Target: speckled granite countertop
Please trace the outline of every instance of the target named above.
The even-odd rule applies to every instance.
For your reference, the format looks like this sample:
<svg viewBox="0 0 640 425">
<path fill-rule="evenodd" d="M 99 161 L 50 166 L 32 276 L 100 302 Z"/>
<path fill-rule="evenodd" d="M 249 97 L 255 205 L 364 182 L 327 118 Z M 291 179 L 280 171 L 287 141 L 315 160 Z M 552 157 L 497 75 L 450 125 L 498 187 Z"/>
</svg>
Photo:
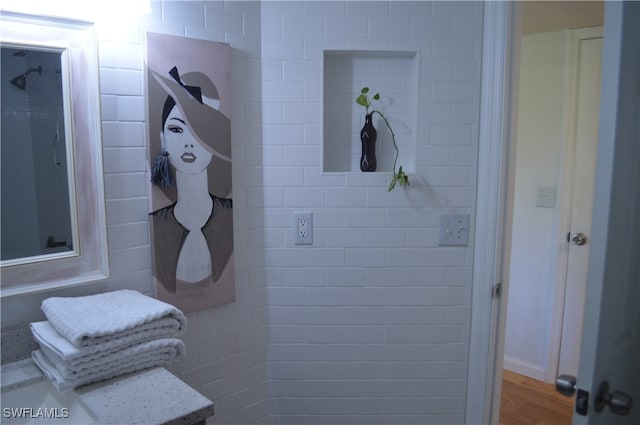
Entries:
<svg viewBox="0 0 640 425">
<path fill-rule="evenodd" d="M 1 388 L 2 392 L 10 390 L 15 388 L 19 388 L 45 379 L 43 374 L 31 359 L 25 359 L 2 365 L 1 368 Z"/>
<path fill-rule="evenodd" d="M 165 369 L 158 367 L 80 387 L 72 391 L 84 406 L 97 418 L 97 424 L 166 424 L 170 425 L 204 423 L 206 419 L 214 414 L 214 407 L 212 402 Z M 2 392 L 46 379 L 31 360 L 27 359 L 2 366 Z"/>
</svg>

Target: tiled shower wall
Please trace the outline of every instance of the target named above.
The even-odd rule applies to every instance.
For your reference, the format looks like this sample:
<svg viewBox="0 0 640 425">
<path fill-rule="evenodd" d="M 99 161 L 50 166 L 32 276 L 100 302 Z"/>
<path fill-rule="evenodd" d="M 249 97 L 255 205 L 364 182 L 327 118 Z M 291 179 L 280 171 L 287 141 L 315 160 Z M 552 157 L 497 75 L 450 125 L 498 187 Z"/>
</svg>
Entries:
<svg viewBox="0 0 640 425">
<path fill-rule="evenodd" d="M 105 174 L 112 278 L 100 284 L 1 301 L 3 329 L 41 319 L 40 301 L 47 296 L 82 295 L 123 288 L 152 293 L 147 190 L 143 36 L 144 30 L 231 43 L 232 62 L 234 201 L 236 242 L 237 300 L 234 304 L 189 314 L 188 359 L 171 370 L 217 403 L 214 422 L 233 424 L 265 423 L 286 424 L 463 423 L 467 362 L 472 248 L 437 247 L 439 213 L 474 213 L 480 69 L 481 4 L 476 2 L 324 2 L 300 1 L 274 2 L 152 1 L 152 14 L 134 25 L 121 18 L 113 27 L 99 30 Z M 322 173 L 322 49 L 420 50 L 416 165 L 410 189 L 387 192 L 389 173 Z M 293 246 L 293 211 L 306 210 L 314 213 L 314 246 Z"/>
<path fill-rule="evenodd" d="M 258 201 L 264 210 L 269 317 L 269 391 L 273 422 L 284 424 L 438 424 L 463 422 L 468 346 L 472 252 L 471 247 L 438 247 L 438 221 L 440 213 L 473 213 L 475 201 L 482 9 L 481 3 L 375 2 L 266 2 L 262 4 L 263 126 L 264 197 Z M 419 50 L 420 66 L 418 100 L 416 174 L 410 176 L 411 188 L 387 192 L 390 173 L 322 173 L 322 50 Z M 293 212 L 301 210 L 313 212 L 313 246 L 293 245 Z M 353 96 L 346 101 L 353 102 L 360 88 L 354 84 Z M 377 80 L 384 84 L 384 75 L 376 75 Z"/>
</svg>

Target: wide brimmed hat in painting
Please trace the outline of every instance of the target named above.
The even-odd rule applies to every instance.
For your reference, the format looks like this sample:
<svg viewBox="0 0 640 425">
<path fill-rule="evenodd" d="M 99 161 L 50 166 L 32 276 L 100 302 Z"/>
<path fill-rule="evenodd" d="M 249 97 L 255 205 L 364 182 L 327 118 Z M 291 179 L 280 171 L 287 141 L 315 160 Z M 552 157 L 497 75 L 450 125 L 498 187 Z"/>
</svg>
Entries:
<svg viewBox="0 0 640 425">
<path fill-rule="evenodd" d="M 154 78 L 167 93 L 176 103 L 186 120 L 186 124 L 194 136 L 198 138 L 207 150 L 211 152 L 214 157 L 224 161 L 231 162 L 231 139 L 230 120 L 214 106 L 219 105 L 217 89 L 206 75 L 200 72 L 190 72 L 180 76 L 177 68 L 173 67 L 166 76 L 160 74 L 153 70 L 151 72 Z"/>
<path fill-rule="evenodd" d="M 157 90 L 166 94 L 168 102 L 171 98 L 176 106 L 180 109 L 190 131 L 212 155 L 212 159 L 207 171 L 210 192 L 218 197 L 231 198 L 232 194 L 231 149 L 231 126 L 230 119 L 219 109 L 224 109 L 218 94 L 218 89 L 208 76 L 201 72 L 193 71 L 180 75 L 178 69 L 174 66 L 170 71 L 160 73 L 152 68 L 148 68 L 150 76 L 156 84 Z M 160 202 L 156 206 L 175 201 L 177 197 L 174 181 L 166 152 L 162 151 L 163 147 L 152 143 L 151 147 L 153 162 L 151 173 L 151 181 L 160 188 L 166 197 L 166 202 Z M 154 96 L 160 107 L 153 113 L 160 119 L 162 97 Z"/>
</svg>

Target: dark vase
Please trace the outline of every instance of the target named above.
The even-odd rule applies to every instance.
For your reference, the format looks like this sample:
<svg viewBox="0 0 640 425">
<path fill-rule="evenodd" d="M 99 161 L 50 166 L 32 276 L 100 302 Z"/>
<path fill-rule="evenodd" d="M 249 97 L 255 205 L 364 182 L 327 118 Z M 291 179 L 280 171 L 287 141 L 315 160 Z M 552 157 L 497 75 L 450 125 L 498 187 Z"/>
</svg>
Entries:
<svg viewBox="0 0 640 425">
<path fill-rule="evenodd" d="M 365 123 L 361 131 L 360 135 L 362 148 L 362 152 L 360 162 L 360 169 L 364 172 L 372 172 L 376 170 L 375 144 L 377 136 L 377 132 L 372 122 L 372 114 L 367 114 L 365 117 Z"/>
</svg>

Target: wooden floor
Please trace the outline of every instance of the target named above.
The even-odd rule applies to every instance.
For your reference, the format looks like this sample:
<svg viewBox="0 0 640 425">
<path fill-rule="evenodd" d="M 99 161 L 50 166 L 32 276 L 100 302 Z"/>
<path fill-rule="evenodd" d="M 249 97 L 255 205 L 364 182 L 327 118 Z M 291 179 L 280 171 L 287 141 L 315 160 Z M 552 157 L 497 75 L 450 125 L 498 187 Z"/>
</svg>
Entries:
<svg viewBox="0 0 640 425">
<path fill-rule="evenodd" d="M 566 397 L 556 392 L 554 385 L 535 380 L 509 371 L 504 370 L 503 375 L 502 393 L 501 400 L 500 425 L 571 425 L 572 420 L 574 397 Z"/>
</svg>

